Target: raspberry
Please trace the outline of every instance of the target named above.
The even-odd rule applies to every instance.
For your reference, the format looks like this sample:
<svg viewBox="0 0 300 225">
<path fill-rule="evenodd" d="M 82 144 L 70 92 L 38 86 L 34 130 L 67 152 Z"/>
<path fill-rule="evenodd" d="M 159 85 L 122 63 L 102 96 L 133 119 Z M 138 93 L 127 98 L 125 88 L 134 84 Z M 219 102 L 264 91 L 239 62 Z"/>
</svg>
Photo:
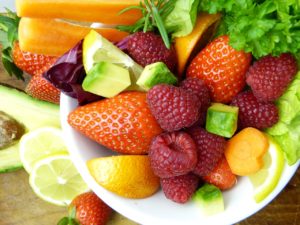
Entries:
<svg viewBox="0 0 300 225">
<path fill-rule="evenodd" d="M 192 92 L 196 95 L 197 95 L 201 103 L 200 114 L 200 116 L 198 120 L 195 124 L 197 124 L 197 126 L 201 126 L 205 124 L 207 110 L 210 105 L 211 102 L 208 88 L 203 81 L 197 78 L 189 78 L 191 77 L 187 78 L 181 82 L 180 87 L 181 87 Z"/>
<path fill-rule="evenodd" d="M 199 111 L 201 104 L 197 96 L 191 92 L 180 88 L 169 85 L 164 84 L 160 84 L 155 86 L 147 92 L 147 101 L 150 107 L 152 113 L 158 122 L 162 129 L 169 131 L 174 131 L 179 130 L 183 128 L 192 126 L 199 118 Z"/>
<path fill-rule="evenodd" d="M 222 137 L 208 132 L 204 129 L 200 127 L 194 127 L 187 130 L 187 131 L 195 141 L 197 147 L 198 161 L 198 162 L 196 166 L 193 171 L 196 174 L 200 176 L 204 176 L 206 175 L 213 170 L 216 165 L 220 159 L 221 159 L 225 149 L 226 144 L 226 140 Z"/>
<path fill-rule="evenodd" d="M 288 85 L 293 79 L 297 72 L 297 63 L 294 57 L 290 53 L 286 53 L 281 55 L 278 57 L 274 57 L 270 55 L 262 58 L 253 64 L 250 68 L 247 73 L 247 84 L 251 87 L 254 94 L 259 101 L 273 101 L 280 97 L 284 92 Z"/>
<path fill-rule="evenodd" d="M 149 155 L 151 166 L 153 170 L 156 175 L 162 178 L 167 178 L 182 175 L 187 173 L 193 170 L 197 162 L 197 155 L 196 146 L 193 139 L 185 132 L 175 132 L 171 133 L 164 133 L 154 138 L 150 146 Z"/>
<path fill-rule="evenodd" d="M 143 66 L 154 63 L 159 61 L 164 62 L 167 66 L 172 72 L 176 72 L 177 64 L 177 57 L 176 52 L 174 46 L 169 49 L 167 49 L 160 35 L 157 35 L 151 32 L 135 32 L 129 39 L 127 45 L 127 53 L 139 64 Z"/>
<path fill-rule="evenodd" d="M 254 95 L 252 91 L 246 91 L 237 95 L 233 100 L 231 104 L 232 105 L 239 107 L 238 125 L 240 129 L 248 127 L 252 127 L 262 129 L 270 127 L 277 123 L 279 118 L 278 114 L 278 110 L 276 106 L 272 103 L 268 102 L 259 102 L 257 98 Z"/>
<path fill-rule="evenodd" d="M 196 190 L 198 186 L 200 179 L 199 177 L 191 173 L 183 175 L 169 178 L 162 178 L 160 182 L 161 182 L 161 186 L 164 193 L 167 198 L 175 202 L 180 203 L 185 203 L 189 200 Z"/>
</svg>

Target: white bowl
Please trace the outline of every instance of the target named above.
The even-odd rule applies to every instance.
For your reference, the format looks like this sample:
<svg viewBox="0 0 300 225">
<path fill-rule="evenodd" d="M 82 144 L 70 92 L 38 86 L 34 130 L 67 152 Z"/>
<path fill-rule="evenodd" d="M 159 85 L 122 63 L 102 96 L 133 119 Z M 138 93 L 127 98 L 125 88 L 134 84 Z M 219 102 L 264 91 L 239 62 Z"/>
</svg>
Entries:
<svg viewBox="0 0 300 225">
<path fill-rule="evenodd" d="M 113 152 L 80 134 L 68 125 L 67 120 L 67 116 L 73 109 L 77 107 L 77 101 L 63 94 L 61 95 L 61 121 L 63 130 L 72 159 L 83 178 L 92 190 L 102 199 L 116 211 L 132 220 L 144 225 L 184 225 L 228 225 L 236 223 L 252 215 L 265 206 L 276 197 L 289 181 L 295 173 L 300 163 L 300 161 L 292 166 L 285 165 L 283 173 L 278 185 L 275 189 L 265 200 L 258 204 L 253 200 L 253 189 L 249 180 L 245 177 L 239 178 L 237 185 L 230 190 L 223 193 L 225 204 L 225 211 L 216 215 L 208 217 L 203 216 L 200 210 L 192 200 L 186 204 L 182 205 L 173 202 L 165 198 L 164 194 L 160 191 L 149 198 L 138 200 L 122 198 L 106 190 L 96 183 L 86 167 L 86 161 L 93 158 L 98 157 L 113 155 Z"/>
</svg>

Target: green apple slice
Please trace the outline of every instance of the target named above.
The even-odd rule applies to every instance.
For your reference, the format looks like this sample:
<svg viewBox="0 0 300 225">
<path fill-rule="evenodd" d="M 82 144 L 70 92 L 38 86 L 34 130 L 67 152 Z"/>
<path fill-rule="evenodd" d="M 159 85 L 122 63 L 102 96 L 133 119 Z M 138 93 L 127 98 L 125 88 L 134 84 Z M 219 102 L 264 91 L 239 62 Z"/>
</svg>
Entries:
<svg viewBox="0 0 300 225">
<path fill-rule="evenodd" d="M 269 148 L 263 159 L 264 161 L 264 167 L 255 174 L 249 176 L 251 182 L 254 188 L 254 198 L 257 203 L 262 201 L 274 190 L 277 185 L 279 181 L 284 168 L 284 157 L 283 152 L 279 145 L 271 138 L 269 136 L 269 141 L 270 143 Z"/>
</svg>

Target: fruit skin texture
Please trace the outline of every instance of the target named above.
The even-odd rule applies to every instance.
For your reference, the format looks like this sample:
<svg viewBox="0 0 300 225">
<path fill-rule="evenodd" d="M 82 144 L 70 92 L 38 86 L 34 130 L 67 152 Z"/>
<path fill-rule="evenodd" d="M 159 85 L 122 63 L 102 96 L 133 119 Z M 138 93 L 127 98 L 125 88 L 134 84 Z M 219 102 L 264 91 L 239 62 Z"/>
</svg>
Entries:
<svg viewBox="0 0 300 225">
<path fill-rule="evenodd" d="M 161 178 L 169 178 L 175 176 L 183 175 L 193 170 L 196 165 L 197 161 L 197 157 L 196 146 L 193 139 L 186 133 L 181 131 L 181 132 L 164 133 L 154 138 L 150 146 L 149 155 L 152 169 L 155 174 Z"/>
<path fill-rule="evenodd" d="M 126 198 L 131 198 L 136 199 L 145 198 L 150 196 L 154 194 L 159 189 L 160 185 L 160 179 L 153 172 L 150 165 L 150 161 L 148 156 L 144 155 L 120 155 L 118 156 L 104 157 L 92 159 L 87 162 L 87 166 L 91 174 L 99 185 L 116 194 Z"/>
<path fill-rule="evenodd" d="M 27 86 L 26 87 L 25 92 L 31 96 L 38 99 L 50 102 L 57 104 L 59 104 L 60 100 L 60 90 L 55 87 L 48 81 L 43 77 L 42 78 L 42 74 L 37 74 L 31 78 Z"/>
<path fill-rule="evenodd" d="M 166 197 L 171 200 L 178 203 L 186 203 L 192 196 L 196 190 L 198 186 L 200 179 L 199 177 L 192 173 L 191 173 L 183 175 L 169 178 L 162 178 L 160 181 L 162 189 Z"/>
<path fill-rule="evenodd" d="M 152 138 L 161 133 L 162 130 L 151 113 L 146 100 L 146 94 L 141 92 L 133 92 L 124 92 L 113 98 L 102 100 L 79 107 L 69 114 L 68 121 L 71 126 L 93 140 L 117 152 L 127 154 L 147 154 Z"/>
<path fill-rule="evenodd" d="M 210 95 L 213 102 L 227 103 L 231 101 L 233 97 L 243 89 L 245 85 L 246 75 L 247 69 L 249 68 L 251 61 L 251 55 L 242 51 L 238 51 L 232 48 L 229 44 L 229 36 L 222 36 L 215 39 L 194 58 L 190 64 L 187 69 L 187 77 L 195 77 L 203 80 L 208 87 L 210 91 Z"/>
<path fill-rule="evenodd" d="M 202 179 L 208 183 L 212 184 L 216 186 L 220 189 L 222 190 L 226 190 L 229 189 L 235 185 L 237 181 L 236 177 L 232 172 L 225 157 L 223 156 L 213 170 L 207 175 L 202 177 Z"/>
<path fill-rule="evenodd" d="M 255 62 L 249 69 L 247 73 L 247 83 L 251 88 L 254 94 L 259 101 L 263 101 L 265 102 L 269 101 L 273 101 L 280 97 L 284 92 L 291 81 L 292 81 L 298 70 L 297 65 L 296 59 L 292 55 L 288 53 L 284 53 L 277 57 L 269 55 L 262 58 Z"/>
<path fill-rule="evenodd" d="M 144 67 L 147 65 L 157 62 L 161 62 L 165 63 L 172 72 L 176 72 L 177 64 L 177 57 L 175 49 L 172 44 L 170 49 L 167 49 L 160 35 L 157 35 L 152 32 L 137 32 L 130 36 L 127 45 L 127 51 L 130 56 L 139 64 Z"/>
<path fill-rule="evenodd" d="M 151 111 L 154 116 L 160 125 L 162 129 L 169 132 L 179 130 L 183 128 L 192 126 L 199 118 L 199 113 L 201 104 L 198 97 L 191 92 L 171 85 L 159 84 L 150 89 L 147 94 L 147 101 L 149 105 Z"/>
<path fill-rule="evenodd" d="M 194 127 L 187 130 L 187 131 L 191 136 L 195 142 L 196 144 L 197 149 L 198 161 L 196 166 L 193 171 L 196 174 L 200 176 L 204 176 L 211 172 L 220 160 L 222 157 L 225 150 L 226 144 L 226 140 L 222 137 L 208 132 L 204 129 L 200 127 Z"/>
<path fill-rule="evenodd" d="M 265 102 L 259 102 L 257 98 L 254 95 L 252 91 L 246 91 L 239 94 L 235 97 L 231 103 L 231 105 L 239 107 L 238 124 L 240 129 L 248 127 L 252 127 L 262 129 L 270 127 L 277 123 L 279 118 L 278 114 L 278 110 L 274 103 Z"/>
<path fill-rule="evenodd" d="M 13 62 L 14 60 L 15 65 L 23 71 L 33 76 L 34 75 L 39 75 L 45 72 L 46 71 L 54 64 L 57 59 L 57 57 L 52 56 L 48 56 L 40 54 L 37 54 L 29 52 L 23 51 L 21 50 L 18 42 L 15 42 L 14 45 L 12 52 Z"/>
<path fill-rule="evenodd" d="M 112 211 L 112 209 L 101 200 L 95 193 L 91 192 L 87 192 L 79 195 L 73 199 L 69 207 L 70 212 L 74 206 L 76 209 L 76 214 L 75 219 L 82 225 L 105 225 L 109 219 L 111 215 Z"/>
</svg>

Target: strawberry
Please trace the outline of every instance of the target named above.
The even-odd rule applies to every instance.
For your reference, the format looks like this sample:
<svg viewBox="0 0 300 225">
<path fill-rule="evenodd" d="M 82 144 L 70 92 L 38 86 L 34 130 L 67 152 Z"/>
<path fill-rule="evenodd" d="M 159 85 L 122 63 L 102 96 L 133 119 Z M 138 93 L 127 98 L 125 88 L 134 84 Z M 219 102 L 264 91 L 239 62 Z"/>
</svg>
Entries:
<svg viewBox="0 0 300 225">
<path fill-rule="evenodd" d="M 134 92 L 124 92 L 112 98 L 102 100 L 79 107 L 69 114 L 68 121 L 70 125 L 80 132 L 99 143 L 111 149 L 120 153 L 133 154 L 147 154 L 152 138 L 162 132 L 162 130 L 155 119 L 150 110 L 146 101 L 146 93 L 138 92 L 132 91 Z"/>
<path fill-rule="evenodd" d="M 69 206 L 69 217 L 65 217 L 61 219 L 58 223 L 58 225 L 71 225 L 69 224 L 76 225 L 105 225 L 109 219 L 113 210 L 101 200 L 97 195 L 92 192 L 88 192 L 79 195 L 75 197 Z"/>
<path fill-rule="evenodd" d="M 212 184 L 216 186 L 222 190 L 224 190 L 228 189 L 232 187 L 236 184 L 237 180 L 235 175 L 233 174 L 225 157 L 223 156 L 215 167 L 208 175 L 204 176 L 202 176 L 202 179 L 208 183 Z"/>
<path fill-rule="evenodd" d="M 238 94 L 245 86 L 246 74 L 251 62 L 251 54 L 242 51 L 238 51 L 232 48 L 229 44 L 229 36 L 221 36 L 214 40 L 209 44 L 194 58 L 190 64 L 187 69 L 187 77 L 195 77 L 203 80 L 208 87 L 213 101 L 217 102 L 226 103 L 230 102 L 234 96 Z"/>
<path fill-rule="evenodd" d="M 28 84 L 25 89 L 26 93 L 30 95 L 35 98 L 46 101 L 51 102 L 57 104 L 59 104 L 60 96 L 60 91 L 55 87 L 48 81 L 43 77 L 42 78 L 42 74 L 38 74 L 34 76 L 33 76 Z"/>
</svg>

